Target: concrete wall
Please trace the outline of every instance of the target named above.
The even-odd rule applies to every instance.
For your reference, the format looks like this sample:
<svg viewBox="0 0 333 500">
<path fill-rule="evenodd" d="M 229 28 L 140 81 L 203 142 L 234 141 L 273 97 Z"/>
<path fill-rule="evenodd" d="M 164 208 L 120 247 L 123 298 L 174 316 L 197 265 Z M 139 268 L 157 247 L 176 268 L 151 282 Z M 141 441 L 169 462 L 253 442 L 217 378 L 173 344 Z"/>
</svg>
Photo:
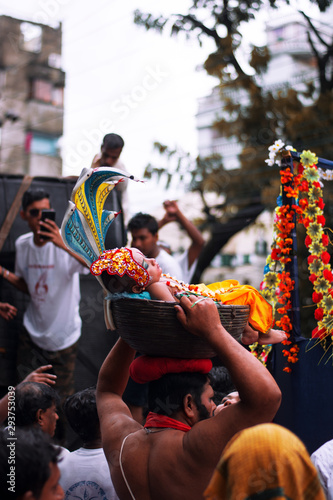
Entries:
<svg viewBox="0 0 333 500">
<path fill-rule="evenodd" d="M 0 129 L 1 133 L 0 150 L 0 173 L 15 174 L 25 174 L 49 176 L 60 176 L 62 171 L 62 160 L 58 151 L 51 156 L 44 154 L 39 154 L 32 157 L 27 146 L 27 135 L 36 132 L 56 140 L 63 135 L 63 102 L 54 102 L 53 98 L 46 102 L 32 91 L 34 81 L 38 80 L 51 85 L 52 90 L 51 94 L 64 88 L 65 82 L 65 74 L 55 61 L 61 57 L 61 43 L 62 35 L 61 26 L 56 29 L 37 23 L 27 23 L 31 27 L 41 31 L 41 42 L 38 50 L 32 50 L 32 46 L 24 43 L 22 28 L 26 21 L 5 16 L 0 16 L 0 86 L 1 104 L 0 118 L 2 125 Z M 8 113 L 12 113 L 19 118 L 14 122 L 8 117 Z"/>
</svg>

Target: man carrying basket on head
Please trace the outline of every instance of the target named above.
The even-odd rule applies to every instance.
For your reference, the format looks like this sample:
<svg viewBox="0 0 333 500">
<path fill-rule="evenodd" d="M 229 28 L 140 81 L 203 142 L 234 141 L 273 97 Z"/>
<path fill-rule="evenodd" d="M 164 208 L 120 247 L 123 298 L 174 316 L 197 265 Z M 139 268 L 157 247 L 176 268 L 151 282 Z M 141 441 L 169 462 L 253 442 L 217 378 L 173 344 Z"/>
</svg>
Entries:
<svg viewBox="0 0 333 500">
<path fill-rule="evenodd" d="M 272 420 L 280 405 L 281 393 L 273 378 L 265 367 L 230 335 L 222 325 L 215 303 L 209 297 L 199 298 L 194 295 L 183 295 L 175 306 L 178 319 L 187 330 L 205 340 L 220 358 L 223 364 L 229 371 L 241 400 L 214 416 L 215 406 L 209 374 L 212 365 L 210 360 L 192 360 L 140 357 L 134 360 L 135 351 L 120 338 L 107 357 L 100 371 L 97 388 L 97 402 L 103 446 L 117 494 L 121 499 L 182 500 L 186 498 L 201 499 L 225 445 L 235 433 L 247 427 Z M 70 248 L 84 258 L 89 266 L 97 262 L 105 250 L 104 243 L 105 232 L 115 215 L 103 210 L 103 200 L 115 184 L 112 180 L 113 175 L 119 175 L 118 171 L 100 168 L 93 171 L 83 171 L 74 189 L 71 202 L 62 226 L 63 237 Z M 130 374 L 135 381 L 141 383 L 149 382 L 149 414 L 144 427 L 133 419 L 129 409 L 122 398 Z M 143 261 L 137 268 L 129 258 L 130 269 L 139 284 L 146 286 L 147 274 Z M 108 290 L 102 275 L 95 273 L 106 294 Z M 116 274 L 122 275 L 122 271 L 118 266 Z M 113 318 L 107 317 L 110 324 Z"/>
</svg>

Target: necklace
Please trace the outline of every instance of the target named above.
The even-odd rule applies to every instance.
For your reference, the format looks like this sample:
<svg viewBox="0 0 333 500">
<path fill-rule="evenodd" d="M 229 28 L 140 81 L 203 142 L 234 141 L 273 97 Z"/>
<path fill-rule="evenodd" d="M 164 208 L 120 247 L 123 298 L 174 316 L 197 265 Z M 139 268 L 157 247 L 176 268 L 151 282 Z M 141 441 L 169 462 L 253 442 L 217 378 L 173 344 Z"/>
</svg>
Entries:
<svg viewBox="0 0 333 500">
<path fill-rule="evenodd" d="M 161 275 L 166 281 L 166 285 L 177 290 L 182 293 L 177 293 L 178 298 L 184 295 L 193 295 L 203 297 L 211 298 L 216 301 L 221 302 L 216 296 L 215 292 L 211 291 L 205 286 L 204 290 L 202 286 L 194 285 L 190 285 L 173 277 L 168 274 L 163 274 Z"/>
<path fill-rule="evenodd" d="M 165 427 L 167 428 L 155 429 L 156 430 L 149 428 L 144 428 L 144 430 L 146 433 L 147 434 L 152 434 L 160 432 L 167 430 L 175 430 L 170 427 Z"/>
<path fill-rule="evenodd" d="M 179 280 L 169 275 L 171 274 L 166 274 L 162 273 L 161 277 L 165 278 L 167 286 L 170 286 L 175 288 L 184 289 L 188 289 L 189 285 L 184 282 L 184 281 Z"/>
</svg>

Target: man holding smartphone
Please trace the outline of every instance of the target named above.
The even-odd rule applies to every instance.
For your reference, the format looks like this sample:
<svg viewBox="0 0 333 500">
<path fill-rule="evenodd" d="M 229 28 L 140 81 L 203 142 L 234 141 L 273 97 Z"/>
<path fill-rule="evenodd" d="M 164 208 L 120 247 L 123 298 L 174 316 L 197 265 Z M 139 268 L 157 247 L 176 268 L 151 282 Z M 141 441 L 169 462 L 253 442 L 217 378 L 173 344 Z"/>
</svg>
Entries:
<svg viewBox="0 0 333 500">
<path fill-rule="evenodd" d="M 79 273 L 90 273 L 83 260 L 69 251 L 63 242 L 58 226 L 52 219 L 49 194 L 42 189 L 29 189 L 24 193 L 20 215 L 32 231 L 19 237 L 16 242 L 15 274 L 1 267 L 0 274 L 18 289 L 30 295 L 30 302 L 23 316 L 23 331 L 19 338 L 17 369 L 20 378 L 24 378 L 27 372 L 43 364 L 52 364 L 57 380 L 57 389 L 62 399 L 74 392 L 74 382 L 73 377 L 78 339 L 81 334 L 81 319 L 79 313 L 80 292 L 79 283 Z"/>
</svg>

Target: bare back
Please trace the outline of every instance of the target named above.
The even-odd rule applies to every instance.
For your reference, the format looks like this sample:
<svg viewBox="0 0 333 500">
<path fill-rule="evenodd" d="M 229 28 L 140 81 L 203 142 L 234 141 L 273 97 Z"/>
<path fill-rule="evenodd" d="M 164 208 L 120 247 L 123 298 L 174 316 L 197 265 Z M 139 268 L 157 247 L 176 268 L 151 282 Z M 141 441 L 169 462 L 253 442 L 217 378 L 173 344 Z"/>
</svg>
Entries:
<svg viewBox="0 0 333 500">
<path fill-rule="evenodd" d="M 137 423 L 131 424 L 127 416 L 118 415 L 117 422 L 111 430 L 109 426 L 106 427 L 106 434 L 102 434 L 103 446 L 110 470 L 113 482 L 119 497 L 127 500 L 132 500 L 121 470 L 122 466 L 126 480 L 136 500 L 183 500 L 186 491 L 186 498 L 201 499 L 204 491 L 214 471 L 223 449 L 231 437 L 239 430 L 252 424 L 251 419 L 245 420 L 243 415 L 244 411 L 241 402 L 226 408 L 214 417 L 198 422 L 187 432 L 171 429 L 145 429 Z"/>
<path fill-rule="evenodd" d="M 146 428 L 128 435 L 124 444 L 121 456 L 122 467 L 129 486 L 136 500 L 183 500 L 186 491 L 186 498 L 197 499 L 202 499 L 203 492 L 211 478 L 215 465 L 208 464 L 203 455 L 202 461 L 194 460 L 186 450 L 186 436 L 184 432 L 172 429 L 163 429 L 153 430 L 147 434 Z M 110 467 L 111 477 L 120 498 L 133 500 L 125 483 L 120 465 L 115 464 Z"/>
</svg>

